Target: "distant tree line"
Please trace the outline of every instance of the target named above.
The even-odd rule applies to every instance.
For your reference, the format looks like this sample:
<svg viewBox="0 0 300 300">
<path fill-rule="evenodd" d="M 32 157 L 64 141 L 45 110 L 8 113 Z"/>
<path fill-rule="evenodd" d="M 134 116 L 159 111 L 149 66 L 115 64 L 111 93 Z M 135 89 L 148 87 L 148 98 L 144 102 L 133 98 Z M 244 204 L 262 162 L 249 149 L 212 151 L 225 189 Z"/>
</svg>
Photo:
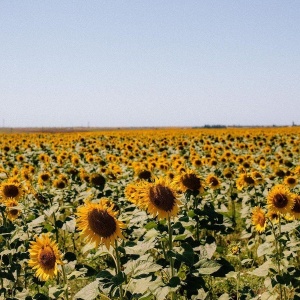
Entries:
<svg viewBox="0 0 300 300">
<path fill-rule="evenodd" d="M 205 123 L 204 128 L 225 128 L 228 126 L 218 124 L 214 125 L 210 125 L 206 124 Z"/>
</svg>

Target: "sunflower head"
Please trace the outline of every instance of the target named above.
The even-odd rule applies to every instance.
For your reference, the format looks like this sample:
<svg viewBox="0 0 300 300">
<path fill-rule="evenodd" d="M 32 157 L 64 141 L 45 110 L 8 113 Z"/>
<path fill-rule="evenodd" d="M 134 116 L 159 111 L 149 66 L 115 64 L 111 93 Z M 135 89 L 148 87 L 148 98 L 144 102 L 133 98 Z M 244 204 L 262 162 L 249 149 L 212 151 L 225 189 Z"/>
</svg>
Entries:
<svg viewBox="0 0 300 300">
<path fill-rule="evenodd" d="M 268 209 L 277 213 L 284 214 L 290 213 L 292 208 L 293 208 L 295 203 L 295 199 L 293 198 L 289 188 L 284 185 L 280 184 L 276 184 L 270 191 L 268 195 L 267 200 Z"/>
<path fill-rule="evenodd" d="M 10 181 L 1 184 L 1 194 L 2 198 L 4 201 L 11 198 L 18 200 L 23 196 L 24 192 L 19 183 L 17 182 L 8 182 Z"/>
<path fill-rule="evenodd" d="M 152 174 L 149 170 L 145 169 L 141 169 L 140 171 L 139 169 L 138 175 L 137 173 L 139 179 L 144 180 L 151 181 L 152 175 Z"/>
<path fill-rule="evenodd" d="M 148 188 L 150 183 L 146 181 L 142 180 L 134 183 L 129 183 L 125 188 L 124 192 L 126 199 L 133 203 L 137 206 L 142 209 L 146 209 L 147 207 L 144 202 L 141 196 L 139 195 L 143 194 L 143 191 Z"/>
<path fill-rule="evenodd" d="M 219 188 L 220 188 L 221 184 L 220 180 L 215 175 L 211 174 L 209 175 L 208 175 L 206 179 L 206 183 L 211 189 L 215 190 Z"/>
<path fill-rule="evenodd" d="M 35 275 L 42 281 L 46 281 L 52 278 L 57 275 L 58 271 L 58 265 L 62 265 L 62 257 L 58 249 L 56 242 L 51 240 L 49 234 L 42 234 L 41 236 L 37 237 L 35 242 L 31 242 L 29 251 L 30 257 L 28 264 L 31 267 L 35 270 Z"/>
<path fill-rule="evenodd" d="M 204 188 L 203 186 L 200 178 L 194 171 L 190 170 L 187 170 L 182 172 L 174 178 L 174 182 L 173 180 L 174 185 L 178 186 L 178 189 L 182 192 L 186 192 L 189 190 L 194 192 L 198 192 L 202 193 L 204 192 Z"/>
<path fill-rule="evenodd" d="M 294 204 L 293 208 L 291 209 L 290 214 L 291 215 L 296 219 L 300 219 L 300 195 L 296 194 L 293 194 Z"/>
<path fill-rule="evenodd" d="M 234 175 L 234 173 L 232 169 L 230 168 L 225 168 L 223 172 L 224 177 L 228 179 L 232 179 Z"/>
<path fill-rule="evenodd" d="M 258 231 L 260 233 L 264 232 L 266 227 L 267 221 L 266 215 L 265 214 L 262 208 L 258 207 L 255 207 L 252 211 L 252 225 L 254 225 L 257 232 Z"/>
<path fill-rule="evenodd" d="M 267 212 L 266 216 L 271 222 L 275 224 L 279 222 L 279 214 L 273 211 L 268 211 L 268 214 Z"/>
<path fill-rule="evenodd" d="M 96 173 L 94 173 L 90 175 L 90 177 L 89 182 L 94 186 L 98 188 L 103 189 L 105 185 L 106 181 L 105 177 L 103 175 Z"/>
<path fill-rule="evenodd" d="M 246 187 L 254 186 L 255 182 L 255 181 L 251 176 L 246 173 L 241 173 L 239 177 L 236 181 L 236 183 L 238 190 L 242 190 L 245 186 Z"/>
<path fill-rule="evenodd" d="M 298 181 L 296 177 L 297 176 L 288 176 L 284 178 L 284 182 L 289 188 L 293 188 L 297 185 Z"/>
<path fill-rule="evenodd" d="M 124 228 L 124 224 L 116 219 L 118 212 L 114 210 L 114 205 L 107 205 L 107 201 L 102 201 L 99 203 L 86 202 L 84 206 L 78 208 L 77 215 L 78 217 L 77 222 L 77 226 L 81 233 L 84 238 L 89 242 L 94 243 L 97 248 L 100 244 L 104 244 L 109 249 L 110 245 L 113 245 L 117 238 L 123 238 L 121 231 L 121 228 Z"/>
<path fill-rule="evenodd" d="M 10 198 L 5 201 L 6 209 L 7 216 L 10 221 L 15 221 L 13 220 L 17 219 L 21 212 L 21 210 L 17 208 L 19 204 L 17 200 L 13 198 Z"/>
<path fill-rule="evenodd" d="M 140 196 L 142 200 L 143 206 L 146 207 L 148 212 L 154 216 L 156 216 L 160 219 L 169 217 L 177 215 L 179 208 L 180 203 L 178 199 L 178 195 L 171 185 L 167 179 L 163 178 L 155 179 L 155 182 L 150 184 L 140 191 Z"/>
</svg>

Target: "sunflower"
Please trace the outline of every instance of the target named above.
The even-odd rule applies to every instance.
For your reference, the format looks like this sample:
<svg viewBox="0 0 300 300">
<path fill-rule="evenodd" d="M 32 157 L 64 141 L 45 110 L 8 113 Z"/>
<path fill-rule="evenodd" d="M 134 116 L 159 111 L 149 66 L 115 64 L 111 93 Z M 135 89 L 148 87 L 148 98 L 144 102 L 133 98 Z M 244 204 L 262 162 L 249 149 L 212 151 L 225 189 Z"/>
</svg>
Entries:
<svg viewBox="0 0 300 300">
<path fill-rule="evenodd" d="M 136 170 L 138 171 L 136 172 L 139 179 L 144 180 L 151 181 L 152 174 L 151 171 L 150 171 L 146 169 L 138 169 L 140 170 Z"/>
<path fill-rule="evenodd" d="M 252 211 L 252 225 L 254 225 L 257 232 L 258 231 L 260 233 L 264 232 L 266 227 L 267 221 L 266 223 L 267 219 L 266 216 L 262 208 L 258 207 L 254 207 Z"/>
<path fill-rule="evenodd" d="M 0 194 L 1 194 L 3 200 L 5 201 L 10 198 L 12 198 L 16 200 L 16 201 L 20 199 L 23 195 L 24 191 L 22 189 L 20 185 L 17 181 L 7 181 L 9 182 L 2 183 L 1 186 L 1 190 Z"/>
<path fill-rule="evenodd" d="M 59 251 L 56 242 L 51 240 L 49 234 L 43 234 L 39 237 L 37 237 L 36 241 L 31 243 L 29 251 L 30 257 L 28 264 L 31 267 L 35 270 L 35 275 L 42 281 L 46 281 L 52 278 L 57 275 L 58 271 L 58 265 L 62 265 L 62 256 Z"/>
<path fill-rule="evenodd" d="M 13 220 L 17 219 L 21 212 L 21 210 L 17 208 L 16 208 L 19 204 L 17 200 L 13 198 L 9 198 L 9 199 L 5 201 L 6 209 L 7 216 L 10 221 L 15 221 Z"/>
<path fill-rule="evenodd" d="M 255 172 L 254 170 L 251 174 L 251 176 L 254 180 L 256 185 L 257 184 L 262 184 L 264 181 L 263 177 L 261 173 L 255 170 Z"/>
<path fill-rule="evenodd" d="M 289 213 L 293 207 L 295 202 L 295 199 L 293 198 L 289 188 L 281 184 L 276 184 L 270 191 L 268 195 L 267 200 L 268 210 L 283 214 Z"/>
<path fill-rule="evenodd" d="M 129 183 L 125 188 L 124 192 L 126 199 L 133 203 L 142 209 L 146 209 L 147 207 L 142 200 L 140 196 L 141 190 L 142 192 L 145 188 L 149 187 L 149 183 L 146 181 L 142 180 L 135 183 Z"/>
<path fill-rule="evenodd" d="M 279 214 L 276 212 L 272 211 L 268 211 L 267 215 L 265 216 L 274 224 L 275 224 L 279 222 Z"/>
<path fill-rule="evenodd" d="M 234 175 L 234 173 L 232 169 L 230 168 L 225 168 L 223 172 L 224 177 L 228 179 L 232 179 Z"/>
<path fill-rule="evenodd" d="M 202 184 L 201 180 L 194 171 L 190 170 L 185 170 L 187 171 L 184 171 L 180 174 L 176 176 L 175 175 L 174 182 L 173 180 L 174 185 L 178 186 L 178 190 L 182 191 L 180 192 L 185 192 L 189 190 L 193 191 L 197 191 L 201 193 L 205 192 L 204 191 L 204 188 Z"/>
<path fill-rule="evenodd" d="M 140 200 L 140 206 L 147 209 L 147 211 L 155 217 L 156 216 L 161 219 L 177 215 L 180 203 L 177 192 L 173 188 L 167 178 L 160 177 L 162 178 L 156 178 L 154 183 L 149 183 L 145 185 L 137 190 L 137 196 Z"/>
<path fill-rule="evenodd" d="M 296 186 L 298 182 L 297 178 L 295 177 L 297 176 L 288 176 L 284 178 L 284 183 L 290 188 L 292 188 Z"/>
<path fill-rule="evenodd" d="M 96 203 L 88 202 L 83 206 L 78 208 L 76 215 L 78 216 L 77 222 L 77 226 L 81 233 L 84 238 L 89 242 L 94 243 L 97 248 L 101 244 L 105 244 L 108 250 L 111 244 L 112 246 L 117 238 L 123 238 L 121 231 L 125 226 L 121 221 L 119 221 L 115 218 L 118 212 L 114 211 L 114 205 L 108 206 L 106 201 L 101 201 L 100 203 Z"/>
<path fill-rule="evenodd" d="M 207 185 L 212 189 L 214 190 L 220 188 L 221 183 L 220 181 L 215 175 L 211 174 L 207 176 L 206 181 Z"/>
<path fill-rule="evenodd" d="M 237 188 L 238 190 L 242 190 L 244 187 L 253 186 L 254 186 L 255 182 L 255 181 L 252 177 L 252 176 L 245 174 L 247 173 L 242 173 L 236 181 Z"/>
<path fill-rule="evenodd" d="M 42 186 L 47 182 L 49 182 L 51 178 L 51 174 L 47 171 L 43 171 L 45 172 L 40 173 L 38 177 L 38 183 L 41 187 Z"/>
<path fill-rule="evenodd" d="M 90 174 L 89 182 L 94 186 L 97 187 L 101 187 L 103 189 L 105 185 L 106 181 L 105 177 L 102 175 L 97 173 L 94 173 Z"/>
<path fill-rule="evenodd" d="M 300 195 L 296 194 L 293 194 L 293 197 L 295 202 L 293 207 L 290 212 L 291 215 L 296 219 L 300 219 Z"/>
</svg>

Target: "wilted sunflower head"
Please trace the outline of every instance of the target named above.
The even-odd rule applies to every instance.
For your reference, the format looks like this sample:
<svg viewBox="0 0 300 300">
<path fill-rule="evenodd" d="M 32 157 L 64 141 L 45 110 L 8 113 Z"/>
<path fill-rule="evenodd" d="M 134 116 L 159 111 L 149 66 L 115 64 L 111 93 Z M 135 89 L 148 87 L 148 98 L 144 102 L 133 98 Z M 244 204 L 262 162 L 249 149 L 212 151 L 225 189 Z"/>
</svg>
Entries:
<svg viewBox="0 0 300 300">
<path fill-rule="evenodd" d="M 10 198 L 12 198 L 16 200 L 18 200 L 23 196 L 24 192 L 19 183 L 17 182 L 7 181 L 9 182 L 2 183 L 1 186 L 1 194 L 2 198 L 4 201 Z"/>
<path fill-rule="evenodd" d="M 81 229 L 81 235 L 89 242 L 94 243 L 97 248 L 100 244 L 104 244 L 109 250 L 110 245 L 113 245 L 115 241 L 119 238 L 123 238 L 121 231 L 121 228 L 124 228 L 124 224 L 116 219 L 117 211 L 114 211 L 114 206 L 112 205 L 108 206 L 106 201 L 98 203 L 87 202 L 84 206 L 78 208 L 76 215 L 78 216 L 77 222 L 77 226 L 80 231 Z"/>
<path fill-rule="evenodd" d="M 280 184 L 276 184 L 270 191 L 268 195 L 267 200 L 268 209 L 277 213 L 284 214 L 290 213 L 295 203 L 295 199 L 293 198 L 289 188 L 284 185 Z"/>
<path fill-rule="evenodd" d="M 58 265 L 62 265 L 62 257 L 58 249 L 56 242 L 51 240 L 49 234 L 42 234 L 41 236 L 37 237 L 35 242 L 31 242 L 29 251 L 30 257 L 28 264 L 31 267 L 35 270 L 35 275 L 42 281 L 46 281 L 52 278 L 57 275 L 58 271 Z"/>
<path fill-rule="evenodd" d="M 266 227 L 267 221 L 267 219 L 265 213 L 262 208 L 258 207 L 255 207 L 252 211 L 252 225 L 254 225 L 257 232 L 258 231 L 260 233 L 264 232 Z"/>
</svg>

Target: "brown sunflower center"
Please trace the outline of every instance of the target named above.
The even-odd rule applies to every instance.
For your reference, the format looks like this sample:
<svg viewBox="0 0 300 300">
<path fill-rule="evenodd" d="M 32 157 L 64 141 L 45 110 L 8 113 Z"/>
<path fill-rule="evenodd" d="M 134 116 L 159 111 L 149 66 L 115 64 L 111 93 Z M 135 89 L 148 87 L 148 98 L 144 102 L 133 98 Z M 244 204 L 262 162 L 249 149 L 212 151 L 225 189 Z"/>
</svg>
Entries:
<svg viewBox="0 0 300 300">
<path fill-rule="evenodd" d="M 214 186 L 218 186 L 219 182 L 217 178 L 213 177 L 212 176 L 209 180 L 211 186 L 216 187 Z"/>
<path fill-rule="evenodd" d="M 49 180 L 50 177 L 49 174 L 42 174 L 41 177 L 42 180 L 45 181 Z"/>
<path fill-rule="evenodd" d="M 54 268 L 55 267 L 56 257 L 52 248 L 48 245 L 41 248 L 38 258 L 39 263 L 43 269 L 49 270 Z"/>
<path fill-rule="evenodd" d="M 295 203 L 293 209 L 292 207 L 292 212 L 296 213 L 300 213 L 300 198 L 299 196 L 295 198 Z"/>
<path fill-rule="evenodd" d="M 5 196 L 6 197 L 14 198 L 18 196 L 19 194 L 19 188 L 15 185 L 12 184 L 4 186 L 3 193 Z"/>
<path fill-rule="evenodd" d="M 232 178 L 233 174 L 231 172 L 227 172 L 223 175 L 228 179 Z"/>
<path fill-rule="evenodd" d="M 287 179 L 287 183 L 292 185 L 296 183 L 296 182 L 295 178 L 291 177 Z"/>
<path fill-rule="evenodd" d="M 201 166 L 202 162 L 201 164 L 201 160 L 197 160 L 199 159 L 195 160 L 195 162 L 194 162 L 196 166 Z"/>
<path fill-rule="evenodd" d="M 145 170 L 141 171 L 138 175 L 138 176 L 140 179 L 144 179 L 147 180 L 151 178 L 151 172 L 147 170 Z"/>
<path fill-rule="evenodd" d="M 273 203 L 276 208 L 284 208 L 288 203 L 288 197 L 287 199 L 286 195 L 278 193 L 278 194 L 275 195 L 273 199 Z"/>
<path fill-rule="evenodd" d="M 258 215 L 257 219 L 257 223 L 262 227 L 264 227 L 265 223 L 265 219 L 264 215 L 260 214 L 262 215 Z"/>
<path fill-rule="evenodd" d="M 105 185 L 106 181 L 104 177 L 100 174 L 95 174 L 91 176 L 90 180 L 92 184 L 96 186 L 100 186 Z"/>
<path fill-rule="evenodd" d="M 176 200 L 174 194 L 171 189 L 167 187 L 160 184 L 157 185 L 150 188 L 150 200 L 153 205 L 162 210 L 168 212 L 172 210 L 175 204 Z"/>
<path fill-rule="evenodd" d="M 116 222 L 113 216 L 110 215 L 107 211 L 103 210 L 94 209 L 88 213 L 88 220 L 89 226 L 93 232 L 94 232 L 100 236 L 100 237 L 107 238 L 113 235 L 116 231 L 117 227 Z"/>
<path fill-rule="evenodd" d="M 244 180 L 245 180 L 246 183 L 250 185 L 255 183 L 254 179 L 250 176 L 245 176 Z"/>
<path fill-rule="evenodd" d="M 56 187 L 60 189 L 66 188 L 65 187 L 66 185 L 64 181 L 60 180 L 56 183 Z"/>
<path fill-rule="evenodd" d="M 182 181 L 183 185 L 189 189 L 194 191 L 200 189 L 201 185 L 200 179 L 194 174 L 187 174 L 183 176 Z"/>
<path fill-rule="evenodd" d="M 10 209 L 9 212 L 9 214 L 13 216 L 17 216 L 19 212 L 19 210 L 15 209 Z"/>
</svg>

